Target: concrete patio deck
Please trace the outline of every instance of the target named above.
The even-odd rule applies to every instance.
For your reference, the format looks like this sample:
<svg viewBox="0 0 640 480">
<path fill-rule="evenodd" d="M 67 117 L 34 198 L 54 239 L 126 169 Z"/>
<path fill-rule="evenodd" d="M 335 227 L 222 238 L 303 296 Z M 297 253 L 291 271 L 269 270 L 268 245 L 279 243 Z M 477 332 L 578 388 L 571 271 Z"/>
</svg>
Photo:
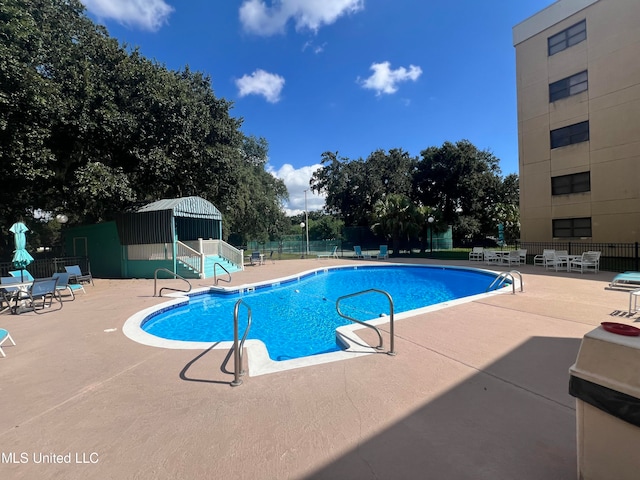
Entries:
<svg viewBox="0 0 640 480">
<path fill-rule="evenodd" d="M 635 318 L 614 315 L 627 310 L 628 293 L 604 289 L 615 274 L 606 271 L 595 275 L 547 271 L 540 267 L 522 266 L 525 293 L 497 295 L 396 322 L 396 357 L 380 354 L 249 378 L 238 388 L 228 386 L 234 376 L 221 369 L 228 352 L 217 350 L 168 350 L 138 344 L 123 335 L 122 326 L 131 314 L 167 299 L 153 297 L 153 280 L 97 280 L 60 311 L 0 316 L 0 327 L 8 329 L 18 345 L 5 347 L 6 358 L 0 360 L 0 477 L 15 479 L 428 479 L 547 480 L 576 478 L 575 401 L 568 393 L 569 367 L 574 363 L 582 336 L 605 320 L 632 323 Z M 321 266 L 364 262 L 346 259 L 300 259 L 249 267 L 233 276 L 232 286 L 279 277 Z M 441 264 L 486 267 L 480 262 L 436 262 Z M 200 280 L 193 287 L 210 285 L 212 280 Z"/>
</svg>

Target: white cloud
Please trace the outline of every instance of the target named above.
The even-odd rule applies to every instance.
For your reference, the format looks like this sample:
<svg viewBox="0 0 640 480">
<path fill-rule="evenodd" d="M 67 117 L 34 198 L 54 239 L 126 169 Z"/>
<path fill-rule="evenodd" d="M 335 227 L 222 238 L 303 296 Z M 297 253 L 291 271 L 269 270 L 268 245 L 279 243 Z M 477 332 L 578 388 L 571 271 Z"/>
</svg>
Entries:
<svg viewBox="0 0 640 480">
<path fill-rule="evenodd" d="M 277 74 L 269 73 L 261 69 L 258 69 L 250 75 L 245 75 L 235 81 L 236 85 L 239 90 L 239 96 L 242 97 L 253 94 L 264 96 L 269 103 L 277 103 L 280 99 L 280 94 L 285 83 L 285 79 Z"/>
<path fill-rule="evenodd" d="M 307 50 L 307 49 L 311 49 L 314 54 L 318 54 L 323 52 L 327 44 L 326 42 L 325 42 L 320 45 L 314 45 L 313 41 L 309 40 L 303 45 L 302 50 L 303 52 Z"/>
<path fill-rule="evenodd" d="M 156 31 L 167 22 L 169 16 L 174 9 L 163 0 L 81 0 L 87 10 L 102 19 L 112 19 L 124 25 L 131 26 L 136 26 L 145 30 Z"/>
<path fill-rule="evenodd" d="M 280 169 L 275 170 L 270 166 L 267 167 L 268 171 L 275 177 L 283 180 L 289 193 L 289 201 L 285 208 L 286 214 L 289 216 L 302 213 L 305 209 L 305 195 L 304 190 L 308 190 L 306 196 L 307 211 L 315 211 L 320 210 L 324 207 L 325 201 L 325 197 L 312 192 L 309 186 L 309 182 L 312 174 L 321 167 L 320 163 L 295 169 L 291 164 L 284 164 Z"/>
<path fill-rule="evenodd" d="M 421 67 L 410 65 L 408 70 L 404 67 L 400 67 L 396 70 L 392 70 L 388 61 L 380 63 L 373 63 L 370 68 L 374 72 L 371 76 L 364 80 L 357 79 L 362 84 L 363 88 L 375 90 L 378 96 L 383 93 L 388 94 L 395 93 L 398 89 L 398 83 L 411 80 L 416 81 L 422 73 Z"/>
<path fill-rule="evenodd" d="M 245 0 L 241 6 L 239 12 L 240 20 L 245 30 L 257 34 L 266 36 L 284 32 L 286 25 L 290 19 L 294 19 L 296 31 L 307 29 L 316 32 L 321 26 L 332 24 L 340 17 L 347 14 L 355 13 L 364 8 L 364 0 L 273 0 L 272 6 L 268 6 L 263 0 Z"/>
</svg>

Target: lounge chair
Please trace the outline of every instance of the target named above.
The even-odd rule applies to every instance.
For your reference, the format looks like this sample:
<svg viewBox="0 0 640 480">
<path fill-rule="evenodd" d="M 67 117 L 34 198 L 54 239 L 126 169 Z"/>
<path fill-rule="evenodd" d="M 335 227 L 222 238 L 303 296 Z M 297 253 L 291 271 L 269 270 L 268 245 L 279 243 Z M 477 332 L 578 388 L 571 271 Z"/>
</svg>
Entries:
<svg viewBox="0 0 640 480">
<path fill-rule="evenodd" d="M 9 271 L 9 275 L 16 278 L 20 279 L 22 281 L 26 282 L 33 281 L 34 277 L 26 270 L 18 270 L 14 271 Z"/>
<path fill-rule="evenodd" d="M 362 252 L 361 247 L 362 246 L 355 246 L 353 247 L 354 251 L 354 258 L 360 258 L 364 259 L 365 257 Z"/>
<path fill-rule="evenodd" d="M 324 258 L 328 258 L 332 257 L 337 259 L 338 258 L 337 251 L 338 246 L 336 244 L 336 247 L 335 245 L 330 253 L 327 253 L 317 254 L 317 259 Z"/>
<path fill-rule="evenodd" d="M 74 291 L 81 291 L 84 293 L 86 293 L 82 284 L 80 283 L 69 283 L 70 274 L 67 272 L 63 273 L 54 273 L 52 278 L 57 278 L 58 280 L 56 287 L 57 291 L 61 293 L 61 292 L 68 291 L 71 297 L 71 301 L 75 299 Z"/>
<path fill-rule="evenodd" d="M 33 309 L 37 314 L 39 309 L 43 310 L 52 306 L 55 299 L 60 305 L 59 309 L 63 307 L 61 296 L 59 292 L 56 288 L 58 280 L 57 278 L 45 278 L 41 279 L 35 279 L 30 287 L 25 291 L 19 289 L 16 299 L 16 306 L 12 308 L 14 313 L 18 313 L 18 307 L 20 302 L 24 302 L 24 307 Z"/>
<path fill-rule="evenodd" d="M 264 264 L 264 256 L 258 251 L 253 251 L 251 255 L 250 260 L 250 264 L 253 265 L 257 264 L 260 265 Z"/>
<path fill-rule="evenodd" d="M 389 258 L 388 251 L 388 246 L 386 245 L 380 245 L 379 253 L 373 257 L 380 259 L 384 259 Z"/>
<path fill-rule="evenodd" d="M 613 279 L 609 285 L 610 288 L 631 288 L 635 289 L 640 288 L 640 272 L 628 271 L 623 273 L 617 274 Z"/>
<path fill-rule="evenodd" d="M 2 344 L 6 341 L 9 340 L 14 347 L 16 344 L 12 338 L 7 330 L 0 328 L 0 355 L 2 355 L 2 357 L 7 357 L 2 348 Z"/>
<path fill-rule="evenodd" d="M 533 261 L 534 266 L 545 266 L 545 255 L 551 252 L 555 252 L 555 250 L 553 249 L 544 249 L 542 254 L 535 255 Z"/>
<path fill-rule="evenodd" d="M 91 285 L 95 285 L 94 284 L 91 272 L 82 272 L 79 265 L 73 265 L 71 266 L 65 266 L 65 270 L 70 274 L 69 281 L 71 283 L 91 283 Z"/>
<path fill-rule="evenodd" d="M 484 258 L 484 247 L 473 247 L 471 252 L 469 252 L 469 261 L 482 261 Z"/>
<path fill-rule="evenodd" d="M 569 266 L 570 271 L 578 271 L 582 274 L 586 271 L 592 271 L 597 274 L 599 270 L 599 260 L 601 252 L 595 251 L 587 251 L 589 252 L 584 252 L 580 258 L 571 260 Z"/>
</svg>

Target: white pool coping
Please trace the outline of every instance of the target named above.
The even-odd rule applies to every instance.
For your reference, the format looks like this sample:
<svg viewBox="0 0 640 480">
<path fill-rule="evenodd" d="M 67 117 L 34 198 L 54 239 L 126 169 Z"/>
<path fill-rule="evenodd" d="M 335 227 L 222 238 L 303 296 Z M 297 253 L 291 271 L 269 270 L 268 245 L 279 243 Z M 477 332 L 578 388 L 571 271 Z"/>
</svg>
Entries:
<svg viewBox="0 0 640 480">
<path fill-rule="evenodd" d="M 499 274 L 503 272 L 471 267 L 410 265 L 397 263 L 373 266 L 342 266 L 311 269 L 297 274 L 272 280 L 230 287 L 209 287 L 193 290 L 187 295 L 180 293 L 167 294 L 172 300 L 141 310 L 125 321 L 122 331 L 129 339 L 144 345 L 168 349 L 203 350 L 213 349 L 230 350 L 234 341 L 208 342 L 196 342 L 164 339 L 148 333 L 142 329 L 141 325 L 147 317 L 159 311 L 170 309 L 189 302 L 189 297 L 207 292 L 235 293 L 254 289 L 260 286 L 274 286 L 280 283 L 298 279 L 320 272 L 339 269 L 382 268 L 389 266 L 397 266 L 417 268 L 437 268 L 455 270 L 467 270 Z M 270 358 L 265 344 L 261 340 L 249 339 L 245 341 L 245 356 L 250 376 L 256 376 L 349 359 L 381 352 L 367 345 L 355 332 L 366 327 L 356 324 L 351 324 L 336 328 L 336 337 L 346 344 L 347 348 L 341 351 L 321 354 L 281 361 L 275 361 Z M 394 322 L 400 320 L 470 302 L 490 296 L 507 293 L 522 288 L 521 281 L 513 276 L 513 285 L 507 285 L 501 289 L 444 302 L 401 313 L 394 314 Z M 389 323 L 389 316 L 365 322 L 377 326 Z M 384 346 L 389 347 L 388 338 Z"/>
</svg>

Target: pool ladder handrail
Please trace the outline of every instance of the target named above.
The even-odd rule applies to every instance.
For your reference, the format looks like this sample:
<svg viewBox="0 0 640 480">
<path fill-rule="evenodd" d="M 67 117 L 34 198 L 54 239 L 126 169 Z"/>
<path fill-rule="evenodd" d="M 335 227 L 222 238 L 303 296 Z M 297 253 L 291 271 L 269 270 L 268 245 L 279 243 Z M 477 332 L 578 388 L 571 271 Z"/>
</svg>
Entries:
<svg viewBox="0 0 640 480">
<path fill-rule="evenodd" d="M 219 280 L 217 277 L 216 268 L 216 266 L 220 266 L 227 274 L 230 278 L 227 280 L 222 280 L 228 283 L 230 283 L 232 279 L 231 274 L 223 265 L 217 262 L 215 262 L 213 266 L 214 274 L 214 285 L 217 285 Z"/>
<path fill-rule="evenodd" d="M 371 324 L 351 317 L 343 313 L 340 309 L 340 302 L 345 299 L 370 293 L 374 292 L 382 294 L 386 296 L 389 302 L 390 310 L 390 350 L 386 353 L 391 356 L 395 356 L 397 354 L 394 350 L 394 304 L 391 295 L 385 291 L 373 288 L 339 297 L 336 301 L 336 310 L 339 315 L 344 318 L 351 321 L 372 329 L 376 332 L 379 338 L 379 345 L 375 348 L 378 350 L 383 350 L 383 338 L 379 329 L 375 326 Z"/>
<path fill-rule="evenodd" d="M 252 314 L 250 306 L 240 298 L 234 306 L 234 342 L 232 348 L 234 352 L 234 380 L 229 384 L 232 386 L 238 386 L 243 383 L 240 377 L 246 374 L 243 368 L 243 351 L 244 343 L 251 327 L 252 319 Z M 247 322 L 247 326 L 241 340 L 239 342 L 239 324 L 238 320 L 239 312 L 239 308 L 243 303 L 246 308 L 248 313 Z"/>
<path fill-rule="evenodd" d="M 186 293 L 190 292 L 192 287 L 190 282 L 186 279 L 178 274 L 166 268 L 157 268 L 154 273 L 154 297 L 158 296 L 162 297 L 162 290 L 170 290 L 178 292 L 182 292 Z M 162 287 L 159 292 L 159 295 L 157 295 L 157 279 L 158 281 L 157 275 L 159 271 L 163 271 L 170 274 L 174 276 L 174 278 L 179 279 L 185 281 L 188 285 L 188 290 L 183 290 L 179 289 L 170 287 Z"/>
<path fill-rule="evenodd" d="M 513 275 L 514 274 L 518 275 L 520 283 L 520 291 L 523 292 L 523 288 L 524 284 L 523 282 L 522 275 L 518 270 L 512 270 L 508 272 L 501 272 L 492 282 L 486 290 L 488 292 L 495 286 L 496 290 L 502 286 L 510 278 L 511 280 L 512 294 L 516 294 L 515 287 L 515 279 Z"/>
</svg>

